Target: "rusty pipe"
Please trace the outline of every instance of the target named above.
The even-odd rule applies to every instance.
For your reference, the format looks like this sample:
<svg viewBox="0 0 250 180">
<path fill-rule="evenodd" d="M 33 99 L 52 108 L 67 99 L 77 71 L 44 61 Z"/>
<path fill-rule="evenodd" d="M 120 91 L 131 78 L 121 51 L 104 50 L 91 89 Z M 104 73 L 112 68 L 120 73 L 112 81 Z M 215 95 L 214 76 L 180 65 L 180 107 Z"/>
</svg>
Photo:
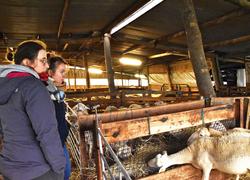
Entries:
<svg viewBox="0 0 250 180">
<path fill-rule="evenodd" d="M 99 114 L 98 118 L 104 123 L 118 121 L 132 119 L 143 117 L 152 116 L 170 113 L 185 111 L 204 107 L 204 100 L 195 100 L 197 101 L 179 103 L 177 104 L 171 104 L 159 106 L 149 107 L 148 108 L 136 109 L 132 110 L 132 109 L 122 111 L 114 112 L 107 112 L 100 114 Z M 82 115 L 78 116 L 78 123 L 82 130 L 89 130 L 93 128 L 93 123 L 95 119 L 95 114 L 90 114 L 92 115 Z"/>
</svg>

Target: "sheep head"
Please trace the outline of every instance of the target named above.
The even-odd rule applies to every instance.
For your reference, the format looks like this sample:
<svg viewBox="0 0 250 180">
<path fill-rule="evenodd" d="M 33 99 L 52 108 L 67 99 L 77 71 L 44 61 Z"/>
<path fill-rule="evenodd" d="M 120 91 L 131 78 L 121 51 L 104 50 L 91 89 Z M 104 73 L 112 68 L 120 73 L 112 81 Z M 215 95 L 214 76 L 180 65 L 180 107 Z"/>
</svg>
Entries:
<svg viewBox="0 0 250 180">
<path fill-rule="evenodd" d="M 156 157 L 152 159 L 148 162 L 148 166 L 154 168 L 160 168 L 159 172 L 161 172 L 165 171 L 166 168 L 170 166 L 168 156 L 166 151 L 163 151 L 163 154 L 160 154 L 156 155 Z"/>
<path fill-rule="evenodd" d="M 209 137 L 210 135 L 210 133 L 208 129 L 204 127 L 203 127 L 199 129 L 190 136 L 187 142 L 188 146 L 189 145 L 195 141 L 197 139 L 201 137 Z"/>
</svg>

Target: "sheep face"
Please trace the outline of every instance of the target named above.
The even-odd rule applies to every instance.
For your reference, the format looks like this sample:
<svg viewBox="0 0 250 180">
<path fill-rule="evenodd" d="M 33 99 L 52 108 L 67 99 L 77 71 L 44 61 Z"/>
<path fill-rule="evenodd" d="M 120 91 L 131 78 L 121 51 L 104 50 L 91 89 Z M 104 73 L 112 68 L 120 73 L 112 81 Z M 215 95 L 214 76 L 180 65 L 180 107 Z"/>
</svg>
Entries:
<svg viewBox="0 0 250 180">
<path fill-rule="evenodd" d="M 152 168 L 159 168 L 168 166 L 168 156 L 166 150 L 165 152 L 164 150 L 163 155 L 162 154 L 158 154 L 155 158 L 151 159 L 148 163 L 148 166 Z"/>
<path fill-rule="evenodd" d="M 210 133 L 208 129 L 204 127 L 202 128 L 201 128 L 192 134 L 189 138 L 187 142 L 188 146 L 189 145 L 197 139 L 201 137 L 206 137 L 210 136 Z"/>
</svg>

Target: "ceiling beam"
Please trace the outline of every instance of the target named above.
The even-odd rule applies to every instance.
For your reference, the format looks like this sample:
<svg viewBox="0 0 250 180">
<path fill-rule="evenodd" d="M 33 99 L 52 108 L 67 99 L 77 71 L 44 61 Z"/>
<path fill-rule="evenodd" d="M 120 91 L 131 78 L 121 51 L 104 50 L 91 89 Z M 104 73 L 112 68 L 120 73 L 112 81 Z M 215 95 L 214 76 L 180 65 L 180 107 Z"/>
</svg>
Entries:
<svg viewBox="0 0 250 180">
<path fill-rule="evenodd" d="M 225 0 L 227 1 L 242 7 L 250 9 L 250 1 L 248 0 Z"/>
<path fill-rule="evenodd" d="M 242 16 L 247 14 L 250 13 L 250 11 L 245 9 L 237 9 L 223 15 L 214 19 L 210 20 L 200 24 L 199 26 L 202 28 L 208 27 L 210 26 L 214 26 L 218 24 L 222 23 L 233 18 Z M 154 41 L 163 43 L 175 38 L 182 36 L 186 33 L 185 32 L 184 30 L 177 32 L 170 35 L 166 35 L 159 38 L 155 40 L 152 41 Z M 132 48 L 128 50 L 132 51 L 142 46 L 135 46 L 134 49 Z M 125 51 L 128 52 L 130 51 Z"/>
<path fill-rule="evenodd" d="M 142 45 L 132 45 L 132 46 L 122 52 L 122 54 L 126 54 L 133 50 L 137 49 Z"/>
<path fill-rule="evenodd" d="M 202 28 L 208 27 L 210 26 L 214 26 L 222 23 L 233 18 L 239 17 L 250 13 L 250 11 L 240 8 L 241 9 L 234 10 L 230 12 L 216 18 L 199 24 L 199 27 Z M 156 39 L 160 42 L 165 41 L 169 41 L 171 39 L 179 37 L 185 34 L 185 31 L 183 30 L 178 32 L 177 32 L 170 35 L 163 36 L 158 39 Z"/>
<path fill-rule="evenodd" d="M 115 37 L 117 38 L 112 38 L 116 41 L 125 42 L 130 43 L 136 45 L 140 45 L 140 47 L 144 47 L 153 48 L 160 50 L 166 51 L 166 50 L 178 53 L 178 52 L 183 53 L 187 53 L 187 47 L 182 45 L 170 43 L 166 44 L 159 43 L 152 41 L 154 40 L 147 41 L 143 41 L 127 38 L 126 38 L 119 36 Z M 126 53 L 128 53 L 127 51 Z"/>
<path fill-rule="evenodd" d="M 62 13 L 60 20 L 57 34 L 57 38 L 59 39 L 64 25 L 64 21 L 69 7 L 70 1 L 71 0 L 64 0 L 64 5 Z"/>
<path fill-rule="evenodd" d="M 148 0 L 140 0 L 138 1 L 137 1 L 125 10 L 122 12 L 114 19 L 102 29 L 102 33 L 104 34 L 105 33 L 110 33 L 110 30 L 118 23 L 124 19 L 137 10 L 150 1 Z"/>
<path fill-rule="evenodd" d="M 236 44 L 247 41 L 250 41 L 250 35 L 246 35 L 239 37 L 235 38 L 222 41 L 215 42 L 204 44 L 204 48 L 211 48 L 223 46 L 233 45 Z"/>
</svg>

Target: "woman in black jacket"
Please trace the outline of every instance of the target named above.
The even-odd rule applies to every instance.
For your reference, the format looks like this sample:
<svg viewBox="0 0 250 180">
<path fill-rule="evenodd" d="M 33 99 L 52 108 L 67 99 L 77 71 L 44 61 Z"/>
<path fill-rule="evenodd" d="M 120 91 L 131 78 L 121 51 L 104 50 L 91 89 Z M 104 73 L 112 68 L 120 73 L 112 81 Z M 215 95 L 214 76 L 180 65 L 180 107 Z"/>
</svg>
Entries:
<svg viewBox="0 0 250 180">
<path fill-rule="evenodd" d="M 49 71 L 48 69 L 49 78 L 47 82 L 47 89 L 48 89 L 54 104 L 57 119 L 58 125 L 58 130 L 60 135 L 62 146 L 63 146 L 66 159 L 66 166 L 64 174 L 65 174 L 64 179 L 67 180 L 69 179 L 71 170 L 71 165 L 70 161 L 69 154 L 65 145 L 69 130 L 68 124 L 65 118 L 66 110 L 64 99 L 65 96 L 63 91 L 58 88 L 60 86 L 64 85 L 64 79 L 66 72 L 66 64 L 67 64 L 61 57 L 55 56 L 57 57 L 51 57 L 49 60 Z"/>
</svg>

